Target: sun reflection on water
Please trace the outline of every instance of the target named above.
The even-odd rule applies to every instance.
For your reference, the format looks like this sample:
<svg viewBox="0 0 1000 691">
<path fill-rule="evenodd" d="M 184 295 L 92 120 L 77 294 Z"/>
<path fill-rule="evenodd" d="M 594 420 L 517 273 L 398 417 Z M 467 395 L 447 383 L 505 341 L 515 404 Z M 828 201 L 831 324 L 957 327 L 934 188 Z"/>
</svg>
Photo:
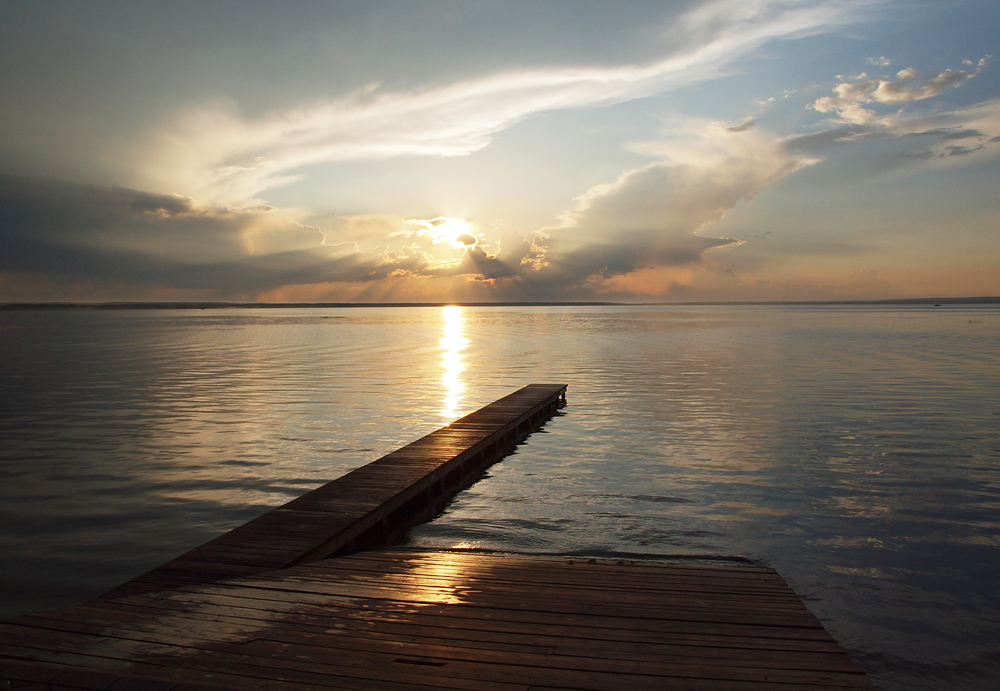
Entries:
<svg viewBox="0 0 1000 691">
<path fill-rule="evenodd" d="M 459 306 L 446 306 L 442 308 L 443 316 L 443 335 L 440 341 L 442 367 L 444 371 L 442 377 L 445 394 L 441 414 L 449 423 L 459 417 L 459 409 L 462 402 L 465 385 L 462 376 L 465 366 L 461 353 L 468 345 L 470 341 L 463 336 L 464 324 L 463 308 Z"/>
</svg>

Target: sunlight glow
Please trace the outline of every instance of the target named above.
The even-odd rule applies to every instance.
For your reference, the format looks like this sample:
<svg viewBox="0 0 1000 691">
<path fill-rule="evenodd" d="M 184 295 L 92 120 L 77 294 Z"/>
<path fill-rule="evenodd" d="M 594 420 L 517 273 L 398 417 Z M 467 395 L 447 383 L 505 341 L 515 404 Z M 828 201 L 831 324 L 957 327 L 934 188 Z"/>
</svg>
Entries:
<svg viewBox="0 0 1000 691">
<path fill-rule="evenodd" d="M 463 318 L 463 308 L 459 306 L 446 306 L 442 308 L 443 316 L 443 335 L 439 342 L 442 352 L 442 365 L 444 372 L 441 379 L 445 389 L 445 396 L 441 414 L 445 418 L 450 422 L 459 417 L 458 409 L 462 401 L 465 386 L 461 376 L 465 368 L 461 353 L 466 348 L 470 341 L 463 336 L 464 323 Z"/>
<path fill-rule="evenodd" d="M 463 249 L 476 243 L 476 239 L 472 232 L 471 224 L 467 221 L 460 219 L 445 217 L 437 217 L 427 222 L 432 228 L 433 240 L 435 244 L 446 242 L 456 249 Z"/>
<path fill-rule="evenodd" d="M 419 607 L 443 604 L 461 604 L 466 602 L 470 576 L 475 575 L 475 562 L 462 555 L 453 555 L 443 554 L 431 559 L 421 560 L 418 567 L 411 570 L 408 574 L 414 578 L 410 585 L 405 582 L 398 583 L 397 588 L 405 594 L 411 605 Z"/>
</svg>

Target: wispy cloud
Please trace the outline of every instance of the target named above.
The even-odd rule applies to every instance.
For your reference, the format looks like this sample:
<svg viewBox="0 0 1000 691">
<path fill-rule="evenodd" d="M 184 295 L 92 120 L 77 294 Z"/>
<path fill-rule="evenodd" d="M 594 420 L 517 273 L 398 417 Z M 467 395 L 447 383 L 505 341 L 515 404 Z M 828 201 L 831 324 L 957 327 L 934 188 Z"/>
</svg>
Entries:
<svg viewBox="0 0 1000 691">
<path fill-rule="evenodd" d="M 839 1 L 818 4 L 795 0 L 718 0 L 697 7 L 664 32 L 672 47 L 667 57 L 649 64 L 608 67 L 557 68 L 506 72 L 408 91 L 385 91 L 375 83 L 335 100 L 315 102 L 252 121 L 241 117 L 230 107 L 215 103 L 190 113 L 155 137 L 155 147 L 141 154 L 138 187 L 189 195 L 212 203 L 243 205 L 264 190 L 296 181 L 304 166 L 321 162 L 388 158 L 402 156 L 464 156 L 486 147 L 497 133 L 534 114 L 557 109 L 605 106 L 662 92 L 719 76 L 729 63 L 771 40 L 817 34 L 860 18 L 859 10 L 876 3 Z"/>
</svg>

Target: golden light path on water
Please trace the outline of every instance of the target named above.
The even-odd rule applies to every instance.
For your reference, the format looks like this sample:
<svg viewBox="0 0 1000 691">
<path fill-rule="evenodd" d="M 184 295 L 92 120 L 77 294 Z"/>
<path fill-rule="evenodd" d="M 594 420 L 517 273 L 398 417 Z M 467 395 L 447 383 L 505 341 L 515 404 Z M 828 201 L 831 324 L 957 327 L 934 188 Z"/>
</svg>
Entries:
<svg viewBox="0 0 1000 691">
<path fill-rule="evenodd" d="M 463 306 L 446 306 L 442 308 L 443 324 L 443 335 L 439 342 L 442 353 L 441 360 L 443 370 L 442 381 L 445 391 L 444 400 L 440 415 L 449 422 L 459 417 L 458 411 L 462 402 L 465 385 L 462 376 L 465 366 L 461 353 L 465 350 L 470 341 L 463 336 L 464 326 Z"/>
</svg>

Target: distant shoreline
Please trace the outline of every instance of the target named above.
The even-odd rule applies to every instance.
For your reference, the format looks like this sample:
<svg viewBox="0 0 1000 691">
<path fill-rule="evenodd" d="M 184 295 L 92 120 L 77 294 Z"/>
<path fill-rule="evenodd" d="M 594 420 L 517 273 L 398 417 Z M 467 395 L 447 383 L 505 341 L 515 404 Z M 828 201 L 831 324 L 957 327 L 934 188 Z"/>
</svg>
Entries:
<svg viewBox="0 0 1000 691">
<path fill-rule="evenodd" d="M 408 302 L 374 303 L 298 302 L 288 303 L 236 302 L 24 302 L 0 303 L 0 311 L 61 310 L 156 310 L 171 309 L 194 310 L 217 309 L 325 308 L 441 307 L 450 305 L 470 307 L 541 307 L 564 306 L 574 307 L 595 306 L 828 306 L 845 305 L 865 306 L 946 305 L 971 305 L 1000 304 L 1000 296 L 981 296 L 977 297 L 940 297 L 870 300 L 796 301 L 720 301 L 652 302 L 635 303 L 584 301 L 579 302 L 559 301 L 480 302 Z"/>
</svg>

